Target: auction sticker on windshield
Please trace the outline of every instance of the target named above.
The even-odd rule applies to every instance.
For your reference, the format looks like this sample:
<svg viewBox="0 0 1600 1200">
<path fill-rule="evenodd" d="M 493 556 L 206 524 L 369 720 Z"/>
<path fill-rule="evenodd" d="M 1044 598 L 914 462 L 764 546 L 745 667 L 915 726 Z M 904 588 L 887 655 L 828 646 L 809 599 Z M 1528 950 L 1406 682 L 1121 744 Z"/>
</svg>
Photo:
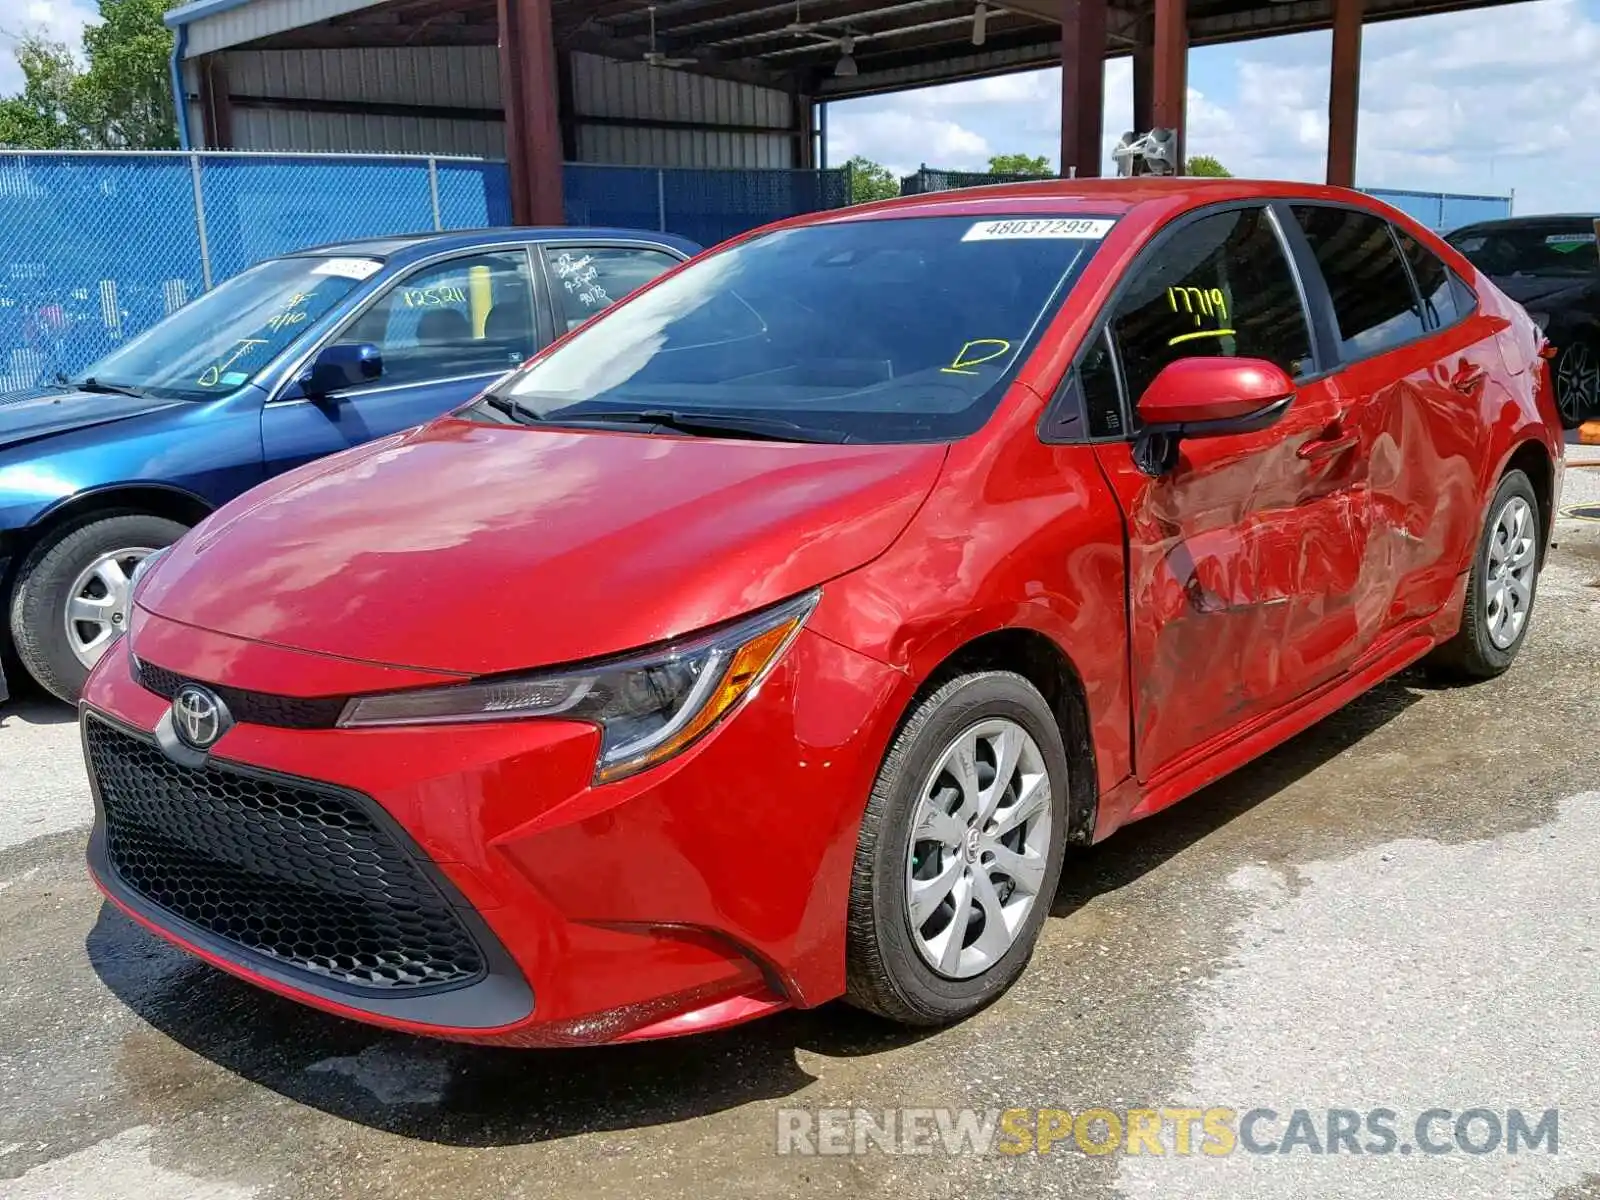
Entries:
<svg viewBox="0 0 1600 1200">
<path fill-rule="evenodd" d="M 1104 238 L 1115 223 L 1110 219 L 1076 218 L 1055 219 L 1020 219 L 984 221 L 974 224 L 962 237 L 963 241 L 1038 239 L 1085 239 L 1098 240 Z"/>
<path fill-rule="evenodd" d="M 337 276 L 357 280 L 365 280 L 381 269 L 382 263 L 371 259 L 351 258 L 330 258 L 318 264 L 313 270 L 312 274 Z"/>
</svg>

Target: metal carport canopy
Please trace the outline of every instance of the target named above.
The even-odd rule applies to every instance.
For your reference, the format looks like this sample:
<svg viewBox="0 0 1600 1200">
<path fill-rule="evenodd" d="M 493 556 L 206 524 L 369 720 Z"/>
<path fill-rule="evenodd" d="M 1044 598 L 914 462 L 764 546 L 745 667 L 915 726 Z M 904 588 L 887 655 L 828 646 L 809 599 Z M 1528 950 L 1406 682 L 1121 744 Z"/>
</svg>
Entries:
<svg viewBox="0 0 1600 1200">
<path fill-rule="evenodd" d="M 1129 53 L 1134 59 L 1134 126 L 1169 126 L 1184 136 L 1188 47 L 1323 29 L 1334 29 L 1329 110 L 1328 181 L 1353 182 L 1362 23 L 1465 10 L 1520 0 L 1008 0 L 798 0 L 701 0 L 664 0 L 654 5 L 657 50 L 674 61 L 660 69 L 686 71 L 788 92 L 800 109 L 822 101 L 1054 65 L 1063 66 L 1061 172 L 1098 175 L 1102 166 L 1102 60 Z M 514 211 L 521 221 L 559 221 L 564 78 L 574 51 L 638 63 L 651 47 L 649 0 L 201 0 L 165 14 L 178 33 L 175 55 L 192 58 L 230 47 L 277 50 L 498 45 Z M 839 73 L 845 38 L 854 72 Z M 981 40 L 975 14 L 986 10 Z"/>
</svg>

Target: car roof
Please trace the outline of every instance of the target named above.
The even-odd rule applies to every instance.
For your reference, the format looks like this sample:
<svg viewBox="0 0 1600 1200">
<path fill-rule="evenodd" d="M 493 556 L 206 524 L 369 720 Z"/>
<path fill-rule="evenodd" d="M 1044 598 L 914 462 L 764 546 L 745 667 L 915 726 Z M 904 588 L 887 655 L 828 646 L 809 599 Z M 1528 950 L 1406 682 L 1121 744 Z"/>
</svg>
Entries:
<svg viewBox="0 0 1600 1200">
<path fill-rule="evenodd" d="M 1231 178 L 1138 176 L 1101 179 L 1058 179 L 1021 182 L 921 194 L 835 210 L 807 214 L 766 226 L 767 230 L 819 223 L 929 216 L 977 216 L 1044 215 L 1121 217 L 1142 209 L 1170 214 L 1206 205 L 1239 201 L 1278 199 L 1335 202 L 1360 207 L 1393 220 L 1400 213 L 1377 198 L 1355 190 L 1301 182 Z"/>
<path fill-rule="evenodd" d="M 1514 229 L 1578 224 L 1590 225 L 1600 220 L 1600 213 L 1567 213 L 1563 214 L 1543 214 L 1504 218 L 1472 223 L 1453 230 L 1448 236 L 1453 238 L 1465 234 L 1479 234 Z"/>
<path fill-rule="evenodd" d="M 540 227 L 505 227 L 367 238 L 326 244 L 294 251 L 293 256 L 348 256 L 403 260 L 437 252 L 540 241 L 600 239 L 605 240 L 622 239 L 655 242 L 693 255 L 701 249 L 696 243 L 670 233 L 633 229 L 580 226 Z"/>
<path fill-rule="evenodd" d="M 1138 176 L 1100 179 L 1055 179 L 994 185 L 902 197 L 846 211 L 878 211 L 910 216 L 919 210 L 979 214 L 999 206 L 1027 207 L 1040 211 L 1124 213 L 1144 203 L 1181 201 L 1199 205 L 1238 199 L 1295 198 L 1374 204 L 1374 198 L 1353 190 L 1299 182 L 1220 178 Z"/>
</svg>

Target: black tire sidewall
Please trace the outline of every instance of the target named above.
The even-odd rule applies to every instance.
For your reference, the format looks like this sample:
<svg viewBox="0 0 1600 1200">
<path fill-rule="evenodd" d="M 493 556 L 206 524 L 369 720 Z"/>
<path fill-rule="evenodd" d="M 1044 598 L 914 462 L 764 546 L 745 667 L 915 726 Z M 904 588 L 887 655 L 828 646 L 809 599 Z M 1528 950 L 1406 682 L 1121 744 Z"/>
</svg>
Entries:
<svg viewBox="0 0 1600 1200">
<path fill-rule="evenodd" d="M 1059 879 L 1068 823 L 1068 761 L 1055 715 L 1039 692 L 1021 676 L 1003 671 L 966 676 L 936 692 L 907 724 L 874 793 L 877 810 L 867 816 L 878 823 L 868 862 L 857 865 L 870 871 L 873 947 L 883 974 L 901 1002 L 929 1023 L 942 1023 L 975 1012 L 1006 990 L 1024 969 L 1051 904 Z M 941 752 L 962 731 L 982 721 L 997 717 L 1013 719 L 1033 737 L 1045 760 L 1052 791 L 1052 832 L 1048 863 L 1039 898 L 1009 951 L 994 965 L 973 979 L 945 979 L 928 966 L 915 946 L 904 894 L 905 867 L 913 821 L 922 786 Z"/>
<path fill-rule="evenodd" d="M 123 513 L 98 517 L 52 533 L 33 548 L 18 571 L 10 606 L 10 631 L 19 658 L 38 684 L 61 700 L 75 703 L 89 672 L 71 651 L 62 619 L 71 586 L 81 572 L 98 556 L 127 547 L 148 546 L 155 550 L 171 544 L 188 531 L 186 525 L 149 514 Z"/>
<path fill-rule="evenodd" d="M 1536 602 L 1539 577 L 1543 564 L 1543 515 L 1530 480 L 1521 470 L 1512 470 L 1503 477 L 1486 512 L 1469 579 L 1469 594 L 1463 630 L 1470 642 L 1468 650 L 1482 674 L 1499 674 L 1510 666 L 1531 629 Z M 1502 648 L 1495 644 L 1485 625 L 1484 614 L 1487 604 L 1487 555 L 1500 512 L 1513 496 L 1520 496 L 1530 505 L 1535 525 L 1536 563 L 1529 589 L 1529 609 L 1522 628 L 1510 646 Z"/>
</svg>

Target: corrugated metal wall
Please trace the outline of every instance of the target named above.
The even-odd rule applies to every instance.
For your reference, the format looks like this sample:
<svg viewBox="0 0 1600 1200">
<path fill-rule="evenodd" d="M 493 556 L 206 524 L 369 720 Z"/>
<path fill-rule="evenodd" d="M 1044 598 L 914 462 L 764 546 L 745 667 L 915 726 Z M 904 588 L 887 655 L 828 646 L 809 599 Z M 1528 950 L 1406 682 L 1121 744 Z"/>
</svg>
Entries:
<svg viewBox="0 0 1600 1200">
<path fill-rule="evenodd" d="M 377 4 L 383 0 L 255 0 L 251 3 L 237 5 L 192 21 L 188 25 L 187 52 L 191 57 L 312 24 Z"/>
<path fill-rule="evenodd" d="M 230 148 L 243 150 L 408 153 L 504 157 L 504 123 L 490 116 L 501 108 L 498 56 L 495 47 L 412 47 L 309 50 L 230 50 L 222 53 L 227 90 L 233 97 Z M 626 165 L 752 168 L 796 167 L 792 99 L 786 92 L 696 74 L 577 53 L 572 55 L 572 95 L 577 161 Z M 335 112 L 317 108 L 317 102 L 417 107 L 416 113 Z M 428 113 L 429 107 L 481 112 L 485 116 Z M 198 89 L 197 63 L 188 63 L 192 91 Z M 269 107 L 249 103 L 251 97 L 273 101 Z M 191 128 L 202 129 L 197 113 Z"/>
<path fill-rule="evenodd" d="M 237 97 L 267 97 L 276 101 L 347 101 L 494 111 L 501 108 L 497 54 L 495 47 L 416 47 L 291 51 L 230 51 L 224 56 L 228 90 Z M 284 107 L 261 108 L 241 101 L 232 110 L 232 148 L 247 150 L 287 150 L 438 154 L 504 157 L 504 125 L 500 120 L 446 118 L 420 111 L 414 114 L 343 113 Z"/>
<path fill-rule="evenodd" d="M 635 165 L 762 168 L 795 166 L 795 140 L 788 133 L 794 119 L 791 97 L 782 91 L 675 70 L 577 53 L 572 55 L 572 89 L 579 161 Z M 629 120 L 703 125 L 708 128 L 663 128 L 658 125 L 627 125 Z M 717 129 L 717 125 L 745 127 L 737 130 Z M 585 118 L 606 118 L 604 125 Z"/>
</svg>

